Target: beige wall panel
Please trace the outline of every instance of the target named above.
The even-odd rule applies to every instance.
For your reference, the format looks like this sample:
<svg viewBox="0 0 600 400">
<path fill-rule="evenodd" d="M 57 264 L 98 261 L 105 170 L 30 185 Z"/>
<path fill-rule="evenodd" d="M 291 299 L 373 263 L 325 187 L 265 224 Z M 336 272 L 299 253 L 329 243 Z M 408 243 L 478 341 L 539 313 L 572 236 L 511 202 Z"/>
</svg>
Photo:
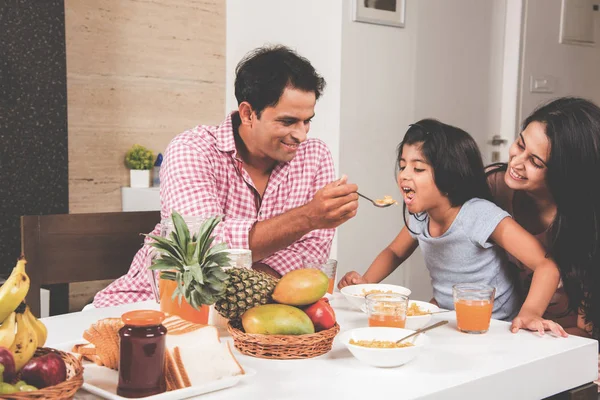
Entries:
<svg viewBox="0 0 600 400">
<path fill-rule="evenodd" d="M 198 124 L 217 124 L 224 116 L 225 57 L 225 0 L 206 1 L 174 0 L 141 1 L 127 0 L 65 0 L 69 142 L 69 200 L 71 213 L 117 211 L 121 209 L 120 187 L 129 184 L 128 172 L 123 163 L 124 154 L 134 143 L 145 145 L 156 153 L 163 152 L 170 140 L 177 134 Z"/>
</svg>

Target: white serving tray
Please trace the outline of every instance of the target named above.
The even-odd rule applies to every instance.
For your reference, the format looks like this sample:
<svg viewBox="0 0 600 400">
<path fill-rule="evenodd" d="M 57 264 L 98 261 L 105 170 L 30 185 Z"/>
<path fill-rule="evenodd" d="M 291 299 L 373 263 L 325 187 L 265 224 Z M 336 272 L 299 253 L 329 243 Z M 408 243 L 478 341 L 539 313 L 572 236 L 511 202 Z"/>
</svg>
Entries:
<svg viewBox="0 0 600 400">
<path fill-rule="evenodd" d="M 88 361 L 83 361 L 84 371 L 83 377 L 84 381 L 82 389 L 102 398 L 112 400 L 131 400 L 117 395 L 118 376 L 118 372 L 109 368 L 97 365 Z M 256 375 L 256 370 L 242 366 L 246 374 L 226 378 L 215 381 L 199 386 L 193 386 L 146 397 L 140 398 L 147 400 L 180 400 L 231 387 L 236 385 L 242 380 Z M 82 340 L 72 342 L 62 343 L 52 347 L 56 349 L 71 353 L 71 350 L 75 344 L 85 342 Z"/>
<path fill-rule="evenodd" d="M 84 382 L 82 389 L 101 397 L 105 399 L 116 400 L 130 400 L 117 395 L 118 373 L 117 371 L 90 363 L 86 363 L 84 370 Z M 148 400 L 180 400 L 231 387 L 237 384 L 240 380 L 245 379 L 256 374 L 255 370 L 245 368 L 245 374 L 226 378 L 215 381 L 199 386 L 195 386 L 167 392 L 142 398 Z"/>
</svg>

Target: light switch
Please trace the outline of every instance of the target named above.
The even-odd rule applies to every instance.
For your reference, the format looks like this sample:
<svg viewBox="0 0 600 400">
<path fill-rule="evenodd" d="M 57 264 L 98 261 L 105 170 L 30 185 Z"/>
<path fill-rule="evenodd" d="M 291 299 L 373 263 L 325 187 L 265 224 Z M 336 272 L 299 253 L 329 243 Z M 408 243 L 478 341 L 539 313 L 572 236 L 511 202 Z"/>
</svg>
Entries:
<svg viewBox="0 0 600 400">
<path fill-rule="evenodd" d="M 559 43 L 568 44 L 591 45 L 595 44 L 594 35 L 594 0 L 562 0 Z"/>
<path fill-rule="evenodd" d="M 551 76 L 535 76 L 531 75 L 530 78 L 530 93 L 553 93 L 555 90 L 555 78 Z"/>
</svg>

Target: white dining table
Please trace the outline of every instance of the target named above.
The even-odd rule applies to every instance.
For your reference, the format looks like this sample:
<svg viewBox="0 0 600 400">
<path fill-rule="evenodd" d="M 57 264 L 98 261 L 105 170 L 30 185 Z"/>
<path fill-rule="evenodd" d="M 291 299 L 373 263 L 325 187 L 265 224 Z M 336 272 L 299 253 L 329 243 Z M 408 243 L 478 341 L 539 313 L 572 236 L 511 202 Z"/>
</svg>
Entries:
<svg viewBox="0 0 600 400">
<path fill-rule="evenodd" d="M 448 324 L 426 333 L 431 342 L 411 363 L 395 368 L 375 368 L 362 363 L 348 351 L 337 335 L 330 353 L 312 359 L 290 360 L 275 360 L 255 358 L 234 352 L 241 366 L 257 370 L 256 375 L 243 380 L 233 387 L 199 396 L 206 400 L 231 399 L 328 399 L 380 399 L 390 397 L 398 399 L 503 399 L 541 399 L 593 381 L 598 377 L 598 341 L 573 336 L 562 338 L 525 331 L 514 334 L 509 331 L 510 323 L 492 320 L 488 333 L 477 335 L 467 334 L 457 331 L 454 311 L 434 316 L 431 323 L 444 319 L 449 320 Z M 119 316 L 126 311 L 134 309 L 157 309 L 155 302 L 144 302 L 114 307 L 73 313 L 42 319 L 49 331 L 47 347 L 60 347 L 81 339 L 83 331 L 98 319 Z M 367 315 L 356 309 L 337 292 L 331 299 L 342 332 L 354 328 L 367 326 Z M 97 399 L 91 393 L 80 389 L 75 399 Z M 223 340 L 232 340 L 223 329 Z"/>
</svg>

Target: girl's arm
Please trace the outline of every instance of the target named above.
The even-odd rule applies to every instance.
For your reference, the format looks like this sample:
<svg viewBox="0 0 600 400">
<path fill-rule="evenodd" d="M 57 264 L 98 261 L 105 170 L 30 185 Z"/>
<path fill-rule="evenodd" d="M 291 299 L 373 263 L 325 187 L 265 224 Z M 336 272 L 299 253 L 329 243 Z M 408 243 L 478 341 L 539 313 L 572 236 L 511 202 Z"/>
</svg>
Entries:
<svg viewBox="0 0 600 400">
<path fill-rule="evenodd" d="M 376 258 L 363 276 L 355 271 L 347 273 L 340 281 L 338 285 L 340 289 L 348 285 L 363 283 L 378 283 L 390 274 L 415 251 L 418 246 L 418 241 L 411 237 L 408 230 L 405 226 L 398 235 Z"/>
<path fill-rule="evenodd" d="M 544 320 L 542 316 L 558 286 L 560 278 L 560 274 L 557 266 L 554 261 L 547 257 L 544 249 L 537 239 L 530 234 L 511 218 L 504 218 L 498 225 L 491 236 L 492 240 L 511 254 L 527 267 L 534 272 L 531 286 L 527 297 L 518 315 L 513 322 L 511 329 L 515 333 L 521 328 L 536 330 L 543 334 L 546 329 L 551 331 L 559 336 L 566 336 L 565 332 L 561 326 L 552 321 Z"/>
</svg>

